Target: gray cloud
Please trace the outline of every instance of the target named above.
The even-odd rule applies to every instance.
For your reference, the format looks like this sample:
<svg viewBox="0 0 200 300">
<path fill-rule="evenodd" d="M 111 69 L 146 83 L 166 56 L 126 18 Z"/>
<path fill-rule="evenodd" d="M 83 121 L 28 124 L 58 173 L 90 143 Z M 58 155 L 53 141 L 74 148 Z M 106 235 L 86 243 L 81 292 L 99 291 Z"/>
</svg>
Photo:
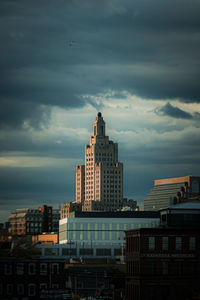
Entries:
<svg viewBox="0 0 200 300">
<path fill-rule="evenodd" d="M 149 99 L 161 99 L 165 100 L 177 98 L 182 102 L 200 102 L 200 87 L 199 83 L 200 73 L 199 63 L 200 43 L 200 20 L 199 16 L 200 4 L 199 0 L 169 0 L 164 2 L 159 0 L 109 0 L 96 1 L 90 0 L 55 1 L 51 0 L 1 0 L 0 5 L 0 39 L 1 45 L 0 68 L 0 127 L 1 131 L 0 142 L 1 155 L 9 156 L 16 152 L 35 157 L 50 157 L 75 158 L 78 162 L 82 161 L 84 149 L 80 142 L 65 138 L 60 145 L 53 142 L 51 138 L 34 140 L 29 129 L 24 128 L 24 122 L 38 130 L 46 126 L 51 118 L 51 107 L 56 106 L 66 109 L 83 107 L 88 103 L 100 109 L 104 104 L 94 103 L 90 97 L 83 97 L 83 95 L 97 96 L 107 91 L 114 91 L 114 96 L 124 101 L 123 91 Z M 132 196 L 134 180 L 134 192 L 141 194 L 148 191 L 153 180 L 160 177 L 180 176 L 199 171 L 199 134 L 191 134 L 177 141 L 156 142 L 156 146 L 148 145 L 136 149 L 134 153 L 124 145 L 118 145 L 125 168 L 125 195 Z M 69 168 L 57 169 L 49 167 L 31 168 L 1 168 L 0 185 L 1 204 L 4 210 L 10 200 L 10 208 L 23 207 L 27 200 L 34 199 L 33 203 L 43 203 L 43 198 L 57 197 L 64 200 L 64 195 L 68 195 L 68 201 L 74 194 L 74 169 Z M 198 112 L 191 114 L 169 103 L 154 110 L 158 114 L 191 121 L 198 127 L 200 118 Z M 174 124 L 160 124 L 152 123 L 145 126 L 163 134 L 174 129 Z M 74 39 L 74 44 L 69 44 Z M 181 125 L 177 130 L 182 130 Z"/>
<path fill-rule="evenodd" d="M 193 115 L 177 107 L 172 105 L 169 102 L 164 105 L 165 106 L 159 107 L 158 106 L 155 110 L 155 113 L 158 115 L 168 116 L 179 119 L 193 119 L 194 117 Z"/>
<path fill-rule="evenodd" d="M 31 0 L 7 1 L 3 0 L 0 4 L 1 19 L 0 24 L 1 54 L 0 63 L 2 79 L 0 83 L 0 94 L 3 105 L 8 114 L 4 114 L 1 126 L 5 125 L 12 126 L 23 124 L 24 120 L 30 119 L 34 127 L 43 116 L 42 103 L 47 106 L 56 105 L 63 107 L 85 106 L 86 102 L 80 96 L 84 94 L 91 94 L 96 95 L 107 89 L 118 91 L 127 90 L 142 97 L 158 99 L 173 98 L 177 97 L 186 102 L 198 102 L 200 93 L 199 81 L 200 73 L 198 65 L 200 49 L 200 42 L 198 36 L 200 25 L 199 15 L 200 3 L 194 0 L 188 6 L 188 1 L 184 0 L 169 1 L 165 4 L 157 0 L 151 1 L 104 1 L 95 4 L 92 0 L 80 1 L 35 1 Z M 12 114 L 16 110 L 17 120 L 13 123 Z M 76 42 L 70 47 L 71 40 Z"/>
</svg>

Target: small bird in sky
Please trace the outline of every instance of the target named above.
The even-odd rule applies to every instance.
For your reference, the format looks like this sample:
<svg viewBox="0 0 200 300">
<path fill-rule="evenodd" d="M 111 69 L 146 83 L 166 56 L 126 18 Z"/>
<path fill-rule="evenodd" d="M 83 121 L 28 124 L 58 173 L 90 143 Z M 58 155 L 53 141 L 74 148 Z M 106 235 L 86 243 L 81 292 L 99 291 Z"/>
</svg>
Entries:
<svg viewBox="0 0 200 300">
<path fill-rule="evenodd" d="M 75 45 L 76 43 L 76 41 L 72 40 L 71 39 L 68 43 L 68 46 L 71 47 Z"/>
</svg>

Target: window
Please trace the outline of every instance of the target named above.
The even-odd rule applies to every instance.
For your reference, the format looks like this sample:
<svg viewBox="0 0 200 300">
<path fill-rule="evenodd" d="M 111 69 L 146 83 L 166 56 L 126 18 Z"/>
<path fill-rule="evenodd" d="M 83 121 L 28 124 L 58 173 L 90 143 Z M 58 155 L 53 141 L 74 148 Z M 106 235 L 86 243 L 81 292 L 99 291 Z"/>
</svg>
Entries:
<svg viewBox="0 0 200 300">
<path fill-rule="evenodd" d="M 121 248 L 117 248 L 115 249 L 114 250 L 114 255 L 117 256 L 121 256 L 122 254 Z"/>
<path fill-rule="evenodd" d="M 4 267 L 4 271 L 5 275 L 11 275 L 12 273 L 12 265 L 10 264 L 5 264 Z"/>
<path fill-rule="evenodd" d="M 31 296 L 35 296 L 36 294 L 36 285 L 34 284 L 29 284 L 28 287 L 28 295 Z"/>
<path fill-rule="evenodd" d="M 41 283 L 40 286 L 40 290 L 44 290 L 47 289 L 47 283 Z"/>
<path fill-rule="evenodd" d="M 148 240 L 148 246 L 149 250 L 155 250 L 155 237 L 149 237 Z"/>
<path fill-rule="evenodd" d="M 104 249 L 99 248 L 99 250 L 97 247 L 96 251 L 96 255 L 99 256 L 110 256 L 111 254 L 111 249 L 107 249 L 103 248 Z"/>
<path fill-rule="evenodd" d="M 54 274 L 59 274 L 59 264 L 55 263 L 51 265 L 51 273 Z"/>
<path fill-rule="evenodd" d="M 168 262 L 167 261 L 163 261 L 162 264 L 162 273 L 163 275 L 167 275 L 168 273 Z"/>
<path fill-rule="evenodd" d="M 31 275 L 35 275 L 35 264 L 34 263 L 30 263 L 28 268 L 30 276 Z"/>
<path fill-rule="evenodd" d="M 62 251 L 62 255 L 76 255 L 76 249 L 73 248 L 69 249 L 71 248 L 63 248 Z"/>
<path fill-rule="evenodd" d="M 19 295 L 23 295 L 24 293 L 24 285 L 22 284 L 18 284 L 17 287 L 17 294 Z"/>
<path fill-rule="evenodd" d="M 7 295 L 12 295 L 13 291 L 13 284 L 7 284 Z"/>
<path fill-rule="evenodd" d="M 44 254 L 47 255 L 51 256 L 52 254 L 54 256 L 55 254 L 55 256 L 58 255 L 59 255 L 59 248 L 45 248 L 44 250 Z"/>
<path fill-rule="evenodd" d="M 93 255 L 93 249 L 91 248 L 80 248 L 80 255 Z"/>
<path fill-rule="evenodd" d="M 16 270 L 17 275 L 23 275 L 24 273 L 24 264 L 22 263 L 17 263 Z"/>
<path fill-rule="evenodd" d="M 175 244 L 175 249 L 177 250 L 181 250 L 182 248 L 182 238 L 180 237 L 176 237 Z"/>
<path fill-rule="evenodd" d="M 95 238 L 94 236 L 95 240 L 98 240 L 98 231 L 95 231 Z"/>
<path fill-rule="evenodd" d="M 168 250 L 168 237 L 162 237 L 162 250 Z"/>
<path fill-rule="evenodd" d="M 42 275 L 46 275 L 47 273 L 47 264 L 46 263 L 42 263 L 40 266 L 40 274 Z"/>
<path fill-rule="evenodd" d="M 190 237 L 189 240 L 189 250 L 191 250 L 191 251 L 196 249 L 196 238 L 194 237 Z"/>
<path fill-rule="evenodd" d="M 7 284 L 7 295 L 12 295 L 13 291 L 13 285 L 11 284 Z"/>
<path fill-rule="evenodd" d="M 80 240 L 83 240 L 84 238 L 84 232 L 82 231 L 80 231 Z"/>
<path fill-rule="evenodd" d="M 90 225 L 92 224 L 88 224 L 88 230 L 87 235 L 87 239 L 90 240 L 92 239 L 91 230 L 91 226 L 89 230 L 89 225 Z"/>
</svg>

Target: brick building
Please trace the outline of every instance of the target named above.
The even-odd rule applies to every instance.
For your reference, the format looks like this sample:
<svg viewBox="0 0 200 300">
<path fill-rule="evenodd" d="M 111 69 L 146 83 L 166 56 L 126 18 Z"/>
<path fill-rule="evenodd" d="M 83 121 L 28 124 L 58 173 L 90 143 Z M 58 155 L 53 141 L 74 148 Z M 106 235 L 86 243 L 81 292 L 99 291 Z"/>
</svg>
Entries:
<svg viewBox="0 0 200 300">
<path fill-rule="evenodd" d="M 9 229 L 9 233 L 12 235 L 32 235 L 39 234 L 42 232 L 43 220 L 43 215 L 41 211 L 37 209 L 30 209 L 26 208 L 28 209 L 16 209 L 16 211 L 12 212 L 9 218 L 10 225 Z"/>
<path fill-rule="evenodd" d="M 200 203 L 184 203 L 161 210 L 161 227 L 157 228 L 147 228 L 129 231 L 126 232 L 126 257 L 127 265 L 126 288 L 126 300 L 161 300 L 194 299 L 196 290 L 200 294 L 199 281 L 200 283 Z"/>
<path fill-rule="evenodd" d="M 42 233 L 43 232 L 51 232 L 53 231 L 58 232 L 59 228 L 59 223 L 60 215 L 58 210 L 53 210 L 52 206 L 50 206 L 44 205 L 36 209 L 27 209 L 29 208 L 21 209 L 17 209 L 13 212 L 11 214 L 9 218 L 10 227 L 9 228 L 9 233 L 12 235 L 37 235 Z"/>
<path fill-rule="evenodd" d="M 143 229 L 132 231 L 126 233 L 127 244 L 126 248 L 127 262 L 126 293 L 126 299 L 129 300 L 167 300 L 188 299 L 187 297 L 192 296 L 193 291 L 198 287 L 200 280 L 200 230 L 163 228 L 156 228 L 154 229 Z"/>
</svg>

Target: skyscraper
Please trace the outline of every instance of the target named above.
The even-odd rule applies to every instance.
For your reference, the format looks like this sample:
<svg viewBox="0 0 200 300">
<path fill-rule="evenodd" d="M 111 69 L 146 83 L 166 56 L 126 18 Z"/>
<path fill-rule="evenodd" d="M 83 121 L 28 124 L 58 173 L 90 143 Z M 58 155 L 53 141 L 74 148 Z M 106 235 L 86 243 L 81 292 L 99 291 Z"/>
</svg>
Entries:
<svg viewBox="0 0 200 300">
<path fill-rule="evenodd" d="M 93 126 L 93 134 L 90 138 L 90 144 L 85 146 L 85 165 L 77 166 L 76 169 L 76 203 L 81 202 L 83 206 L 83 210 L 90 210 L 113 211 L 121 207 L 123 203 L 123 164 L 118 161 L 118 144 L 111 142 L 105 132 L 105 123 L 101 114 L 99 111 Z"/>
</svg>

